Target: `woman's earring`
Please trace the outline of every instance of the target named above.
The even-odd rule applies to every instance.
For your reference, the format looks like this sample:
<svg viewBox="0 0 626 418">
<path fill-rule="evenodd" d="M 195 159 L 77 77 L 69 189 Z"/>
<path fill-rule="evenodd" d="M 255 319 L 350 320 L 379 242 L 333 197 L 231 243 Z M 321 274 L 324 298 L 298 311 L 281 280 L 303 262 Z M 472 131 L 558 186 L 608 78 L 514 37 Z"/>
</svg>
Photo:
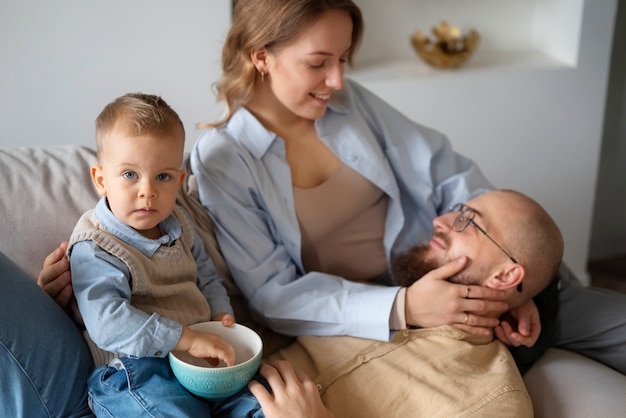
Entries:
<svg viewBox="0 0 626 418">
<path fill-rule="evenodd" d="M 264 80 L 265 72 L 263 71 L 260 72 L 261 76 L 261 81 L 263 84 Z"/>
</svg>

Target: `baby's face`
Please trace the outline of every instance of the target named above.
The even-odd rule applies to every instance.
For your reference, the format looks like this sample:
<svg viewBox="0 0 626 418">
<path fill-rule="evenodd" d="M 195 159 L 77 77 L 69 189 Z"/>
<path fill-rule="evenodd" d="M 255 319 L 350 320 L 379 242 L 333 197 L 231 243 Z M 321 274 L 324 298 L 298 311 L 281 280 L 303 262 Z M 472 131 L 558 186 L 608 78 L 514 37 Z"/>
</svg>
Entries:
<svg viewBox="0 0 626 418">
<path fill-rule="evenodd" d="M 161 232 L 158 224 L 172 214 L 179 188 L 185 176 L 182 166 L 184 147 L 184 140 L 182 136 L 167 134 L 150 134 L 135 136 L 130 136 L 125 132 L 116 128 L 106 136 L 100 159 L 101 165 L 92 167 L 92 177 L 100 194 L 106 196 L 111 210 L 118 219 L 150 239 L 160 238 Z"/>
</svg>

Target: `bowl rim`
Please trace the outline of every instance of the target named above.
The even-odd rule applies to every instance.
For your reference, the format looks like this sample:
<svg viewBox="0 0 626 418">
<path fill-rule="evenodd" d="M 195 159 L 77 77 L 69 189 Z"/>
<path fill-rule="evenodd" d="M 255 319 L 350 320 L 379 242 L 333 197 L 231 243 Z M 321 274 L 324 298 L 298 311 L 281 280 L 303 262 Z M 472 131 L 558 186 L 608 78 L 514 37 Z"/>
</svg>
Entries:
<svg viewBox="0 0 626 418">
<path fill-rule="evenodd" d="M 231 366 L 215 367 L 198 366 L 193 364 L 188 363 L 176 356 L 175 352 L 186 353 L 181 350 L 177 351 L 173 350 L 168 353 L 168 358 L 178 364 L 188 368 L 191 370 L 207 374 L 217 374 L 228 373 L 238 369 L 246 367 L 251 363 L 257 361 L 259 357 L 262 357 L 263 349 L 263 342 L 259 334 L 252 329 L 244 325 L 236 323 L 231 327 L 224 327 L 227 328 L 238 328 L 251 335 L 259 345 L 259 349 L 246 361 Z M 221 324 L 221 321 L 208 321 L 190 325 L 189 328 L 196 329 L 207 324 Z"/>
</svg>

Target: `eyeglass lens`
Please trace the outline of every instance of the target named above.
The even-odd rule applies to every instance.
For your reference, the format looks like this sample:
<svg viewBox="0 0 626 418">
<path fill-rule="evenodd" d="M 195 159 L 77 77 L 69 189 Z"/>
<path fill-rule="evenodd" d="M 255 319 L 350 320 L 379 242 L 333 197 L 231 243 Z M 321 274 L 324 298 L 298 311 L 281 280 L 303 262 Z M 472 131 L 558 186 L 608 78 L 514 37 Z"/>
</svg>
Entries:
<svg viewBox="0 0 626 418">
<path fill-rule="evenodd" d="M 475 212 L 470 208 L 463 204 L 456 204 L 450 209 L 454 212 L 459 212 L 453 224 L 454 231 L 459 232 L 463 232 L 467 226 L 471 223 L 475 216 Z"/>
</svg>

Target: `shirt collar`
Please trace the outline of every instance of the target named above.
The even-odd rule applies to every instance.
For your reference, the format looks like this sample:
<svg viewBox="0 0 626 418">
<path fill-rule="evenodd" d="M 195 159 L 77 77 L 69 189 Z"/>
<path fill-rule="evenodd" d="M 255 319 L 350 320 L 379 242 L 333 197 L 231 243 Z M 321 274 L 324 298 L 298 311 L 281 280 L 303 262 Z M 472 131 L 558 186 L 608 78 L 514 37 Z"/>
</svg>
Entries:
<svg viewBox="0 0 626 418">
<path fill-rule="evenodd" d="M 158 249 L 162 245 L 170 246 L 182 235 L 182 227 L 176 218 L 172 214 L 159 224 L 163 235 L 157 239 L 150 239 L 143 236 L 136 230 L 120 221 L 112 212 L 109 207 L 107 202 L 106 197 L 102 197 L 97 204 L 94 211 L 94 215 L 99 222 L 103 225 L 106 231 L 123 241 L 135 247 L 147 256 L 152 256 Z"/>
<path fill-rule="evenodd" d="M 252 154 L 256 159 L 261 159 L 277 137 L 276 134 L 266 129 L 250 111 L 243 107 L 237 110 L 231 117 L 224 128 L 230 137 L 243 144 Z"/>
</svg>

